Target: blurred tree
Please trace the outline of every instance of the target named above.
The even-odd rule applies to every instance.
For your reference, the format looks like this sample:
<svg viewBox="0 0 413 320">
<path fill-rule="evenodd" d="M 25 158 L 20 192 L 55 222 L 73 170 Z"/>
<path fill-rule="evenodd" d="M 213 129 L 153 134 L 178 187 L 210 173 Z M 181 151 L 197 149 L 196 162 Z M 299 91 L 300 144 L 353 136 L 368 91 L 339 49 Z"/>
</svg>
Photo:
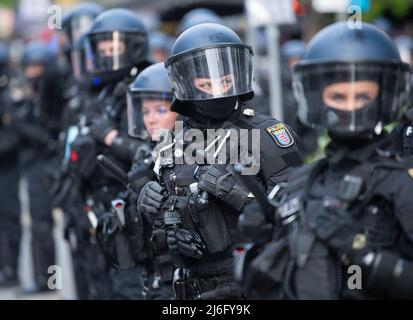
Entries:
<svg viewBox="0 0 413 320">
<path fill-rule="evenodd" d="M 409 10 L 413 5 L 413 0 L 394 0 L 390 1 L 384 0 L 371 0 L 371 6 L 370 11 L 364 14 L 365 20 L 370 21 L 377 17 L 382 15 L 385 11 L 389 11 L 396 18 L 400 19 L 404 17 L 408 14 Z"/>
<path fill-rule="evenodd" d="M 0 0 L 0 6 L 2 7 L 6 7 L 10 8 L 14 6 L 14 2 L 16 1 L 10 0 Z"/>
</svg>

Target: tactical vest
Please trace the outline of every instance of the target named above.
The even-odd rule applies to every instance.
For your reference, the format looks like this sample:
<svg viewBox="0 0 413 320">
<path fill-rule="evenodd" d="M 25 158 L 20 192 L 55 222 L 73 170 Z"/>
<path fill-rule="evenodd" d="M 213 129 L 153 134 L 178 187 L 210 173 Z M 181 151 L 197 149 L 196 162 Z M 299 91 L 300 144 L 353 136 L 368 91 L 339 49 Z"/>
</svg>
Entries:
<svg viewBox="0 0 413 320">
<path fill-rule="evenodd" d="M 377 162 L 366 162 L 355 167 L 333 186 L 320 185 L 320 180 L 323 176 L 326 160 L 324 159 L 315 164 L 303 167 L 295 171 L 287 184 L 282 187 L 273 200 L 277 208 L 276 219 L 281 231 L 276 241 L 285 244 L 284 250 L 288 252 L 288 258 L 284 260 L 282 285 L 278 288 L 280 296 L 289 299 L 337 299 L 347 295 L 346 281 L 343 277 L 346 273 L 340 259 L 330 252 L 329 248 L 315 236 L 309 225 L 310 220 L 317 210 L 324 210 L 323 202 L 326 198 L 331 196 L 342 199 L 348 207 L 348 212 L 358 224 L 365 227 L 366 237 L 369 231 L 369 227 L 375 219 L 387 219 L 394 233 L 388 238 L 374 244 L 374 248 L 381 249 L 398 250 L 401 231 L 396 219 L 392 213 L 392 207 L 375 189 L 378 183 L 374 178 L 377 169 L 405 170 L 405 166 L 390 160 L 384 159 Z"/>
</svg>

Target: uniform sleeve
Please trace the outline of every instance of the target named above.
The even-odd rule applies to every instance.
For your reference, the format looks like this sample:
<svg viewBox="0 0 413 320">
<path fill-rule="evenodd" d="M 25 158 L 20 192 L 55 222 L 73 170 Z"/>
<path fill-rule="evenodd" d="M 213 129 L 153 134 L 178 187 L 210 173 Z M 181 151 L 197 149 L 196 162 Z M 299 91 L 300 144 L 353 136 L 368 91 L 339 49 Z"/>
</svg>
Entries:
<svg viewBox="0 0 413 320">
<path fill-rule="evenodd" d="M 303 163 L 302 157 L 298 149 L 296 142 L 295 134 L 289 127 L 282 123 L 274 121 L 267 121 L 261 130 L 261 136 L 260 141 L 261 145 L 260 164 L 260 174 L 266 185 L 268 191 L 272 189 L 276 184 L 287 180 L 295 168 L 301 166 Z"/>
</svg>

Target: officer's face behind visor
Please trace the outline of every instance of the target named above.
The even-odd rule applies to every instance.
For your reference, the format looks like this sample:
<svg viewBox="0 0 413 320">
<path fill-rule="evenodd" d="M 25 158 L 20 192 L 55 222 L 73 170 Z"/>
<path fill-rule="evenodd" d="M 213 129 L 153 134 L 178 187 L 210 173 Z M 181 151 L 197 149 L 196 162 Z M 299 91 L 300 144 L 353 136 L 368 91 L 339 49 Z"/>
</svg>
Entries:
<svg viewBox="0 0 413 320">
<path fill-rule="evenodd" d="M 133 66 L 142 57 L 145 50 L 145 36 L 139 33 L 113 31 L 99 34 L 91 34 L 87 36 L 86 47 L 86 52 L 88 60 L 87 69 L 88 72 L 95 73 L 110 71 L 115 71 Z"/>
<path fill-rule="evenodd" d="M 175 122 L 177 115 L 175 112 L 170 111 L 171 101 L 166 100 L 144 99 L 142 105 L 142 113 L 144 125 L 146 130 L 150 136 L 153 141 L 157 141 L 161 130 L 174 130 Z"/>
<path fill-rule="evenodd" d="M 239 96 L 247 93 L 252 92 L 253 70 L 253 56 L 251 48 L 246 45 L 225 45 L 211 48 L 199 49 L 170 58 L 166 63 L 171 83 L 175 90 L 175 96 L 180 100 L 203 100 Z"/>
<path fill-rule="evenodd" d="M 325 63 L 306 65 L 299 65 L 294 68 L 294 77 L 293 84 L 296 97 L 299 104 L 298 115 L 301 121 L 308 126 L 326 129 L 331 132 L 347 133 L 370 132 L 379 126 L 398 120 L 406 105 L 406 100 L 409 90 L 410 73 L 403 65 L 387 63 L 367 63 Z"/>
<path fill-rule="evenodd" d="M 377 83 L 373 81 L 357 81 L 353 83 L 349 82 L 336 83 L 326 86 L 323 92 L 323 100 L 326 105 L 338 110 L 350 112 L 358 110 L 373 102 L 377 99 L 379 92 L 379 87 Z"/>
<path fill-rule="evenodd" d="M 208 95 L 215 96 L 223 95 L 230 90 L 233 84 L 233 75 L 229 74 L 230 75 L 226 75 L 223 77 L 218 79 L 204 78 L 194 78 L 193 81 L 193 85 L 199 90 L 208 94 Z"/>
<path fill-rule="evenodd" d="M 174 129 L 177 113 L 170 111 L 172 99 L 172 93 L 150 92 L 128 92 L 127 97 L 128 132 L 130 136 L 140 138 L 145 136 L 145 132 L 149 134 L 152 141 L 157 141 L 162 130 L 172 130 Z"/>
<path fill-rule="evenodd" d="M 44 65 L 40 64 L 30 64 L 24 67 L 24 74 L 26 78 L 26 79 L 30 80 L 32 79 L 36 79 L 43 75 L 45 71 L 45 69 Z"/>
</svg>

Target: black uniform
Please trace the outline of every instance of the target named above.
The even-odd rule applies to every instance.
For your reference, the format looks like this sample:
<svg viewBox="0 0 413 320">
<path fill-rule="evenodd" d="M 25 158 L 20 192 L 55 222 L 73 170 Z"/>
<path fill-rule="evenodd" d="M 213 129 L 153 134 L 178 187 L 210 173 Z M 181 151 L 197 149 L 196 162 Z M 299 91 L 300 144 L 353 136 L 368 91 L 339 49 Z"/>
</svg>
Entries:
<svg viewBox="0 0 413 320">
<path fill-rule="evenodd" d="M 230 187 L 223 182 L 220 186 L 223 198 L 229 197 L 224 201 L 211 194 L 208 199 L 208 206 L 201 208 L 190 207 L 181 213 L 182 228 L 195 231 L 201 236 L 205 246 L 203 256 L 197 259 L 186 258 L 185 262 L 193 275 L 198 290 L 198 294 L 207 292 L 211 293 L 218 288 L 229 288 L 232 284 L 233 272 L 233 260 L 232 251 L 235 245 L 245 240 L 237 228 L 238 215 L 243 205 L 252 200 L 239 184 Z M 296 166 L 302 163 L 300 155 L 287 128 L 282 124 L 266 116 L 251 113 L 251 109 L 244 109 L 243 104 L 225 121 L 213 124 L 206 122 L 198 122 L 192 119 L 184 121 L 184 133 L 191 128 L 201 129 L 217 129 L 221 128 L 239 130 L 248 128 L 251 135 L 251 129 L 260 129 L 260 169 L 256 176 L 257 180 L 268 189 L 286 180 L 291 171 L 291 167 Z M 195 175 L 197 164 L 171 164 L 160 157 L 159 162 L 167 165 L 161 166 L 159 174 L 160 182 L 170 195 L 183 199 L 187 199 L 191 197 L 190 185 L 197 182 Z M 284 128 L 291 139 L 291 145 L 287 147 L 277 144 L 276 138 L 269 131 L 277 127 Z M 217 298 L 240 298 L 239 292 L 235 290 L 234 294 L 221 295 L 217 292 Z M 222 170 L 221 175 L 230 173 L 230 166 L 224 165 L 216 165 Z M 201 150 L 205 148 L 202 141 L 202 145 L 193 145 L 194 149 Z M 212 167 L 215 165 L 206 165 L 200 167 L 199 171 Z M 230 150 L 228 145 L 227 157 L 232 152 L 239 152 L 239 150 Z M 170 209 L 168 205 L 164 205 L 163 213 Z M 231 191 L 236 191 L 234 195 L 230 195 Z M 242 139 L 249 139 L 245 135 Z M 184 144 L 184 149 L 188 146 Z"/>
<path fill-rule="evenodd" d="M 28 191 L 30 199 L 30 212 L 32 219 L 32 243 L 35 279 L 40 289 L 47 289 L 48 269 L 54 262 L 54 243 L 52 231 L 53 226 L 52 209 L 52 200 L 49 194 L 50 184 L 50 179 L 48 175 L 50 159 L 55 155 L 59 132 L 62 109 L 64 102 L 61 95 L 63 86 L 60 76 L 54 63 L 56 56 L 42 43 L 31 43 L 26 48 L 22 61 L 24 67 L 34 64 L 40 64 L 44 66 L 44 72 L 39 78 L 28 79 L 32 93 L 17 104 L 13 119 L 13 123 L 19 134 L 21 141 L 20 145 L 21 151 L 19 155 L 20 164 L 28 183 Z"/>
<path fill-rule="evenodd" d="M 147 141 L 139 147 L 134 157 L 130 171 L 118 179 L 126 185 L 127 190 L 119 194 L 118 199 L 114 200 L 113 210 L 100 217 L 97 232 L 97 240 L 108 261 L 116 269 L 127 269 L 136 267 L 140 274 L 139 284 L 135 282 L 135 288 L 142 290 L 142 299 L 168 299 L 172 297 L 172 273 L 171 260 L 166 256 L 155 256 L 150 244 L 150 238 L 152 234 L 152 226 L 144 224 L 143 217 L 137 209 L 136 205 L 139 194 L 144 185 L 155 178 L 153 171 L 153 160 L 152 151 L 157 143 Z M 163 101 L 169 104 L 172 100 L 172 91 L 163 62 L 148 67 L 140 73 L 129 87 L 128 94 L 128 126 L 129 136 L 142 140 L 144 134 L 143 115 L 143 107 L 144 101 Z M 164 115 L 161 110 L 159 117 Z"/>
<path fill-rule="evenodd" d="M 292 174 L 287 184 L 283 186 L 274 199 L 277 208 L 276 217 L 278 224 L 273 241 L 265 246 L 262 252 L 250 265 L 249 273 L 246 277 L 252 293 L 264 298 L 287 299 L 332 299 L 413 298 L 412 284 L 413 278 L 408 266 L 412 266 L 413 222 L 410 212 L 413 204 L 410 198 L 410 191 L 413 185 L 412 164 L 402 163 L 392 158 L 384 157 L 383 153 L 393 146 L 393 141 L 387 137 L 378 137 L 375 141 L 357 148 L 331 144 L 327 150 L 327 157 L 312 165 L 302 167 Z M 352 290 L 348 287 L 349 265 L 360 265 L 362 272 L 362 288 Z M 257 266 L 272 258 L 270 267 L 263 272 Z M 392 273 L 397 263 L 403 262 L 405 266 L 398 275 Z M 367 264 L 366 257 L 370 252 L 374 252 L 376 260 Z"/>
<path fill-rule="evenodd" d="M 7 87 L 2 87 L 0 90 L 1 117 L 0 126 L 0 172 L 0 188 L 1 192 L 0 203 L 1 212 L 0 217 L 1 221 L 0 226 L 0 285 L 17 284 L 17 265 L 20 248 L 21 231 L 20 220 L 20 213 L 19 190 L 20 173 L 18 161 L 19 136 L 11 121 L 11 109 L 12 104 Z"/>
<path fill-rule="evenodd" d="M 364 24 L 361 30 L 350 30 L 345 23 L 336 23 L 321 30 L 309 44 L 303 61 L 296 66 L 294 71 L 301 120 L 308 125 L 326 129 L 332 141 L 328 147 L 326 157 L 311 165 L 302 167 L 292 174 L 288 182 L 275 188 L 272 193 L 272 203 L 276 208 L 273 239 L 258 250 L 258 255 L 250 260 L 242 278 L 252 294 L 259 297 L 281 299 L 344 299 L 413 298 L 412 247 L 413 221 L 411 213 L 413 203 L 410 198 L 413 180 L 412 162 L 402 148 L 405 138 L 401 129 L 388 136 L 382 132 L 382 126 L 393 121 L 398 121 L 408 93 L 410 70 L 401 60 L 398 52 L 390 38 L 369 24 Z M 356 92 L 354 101 L 347 98 L 352 92 Z M 375 94 L 368 90 L 378 88 Z M 245 214 L 252 214 L 251 207 Z M 390 64 L 393 71 L 387 72 Z"/>
<path fill-rule="evenodd" d="M 88 73 L 100 80 L 103 86 L 99 94 L 99 114 L 93 116 L 87 124 L 88 130 L 74 141 L 74 146 L 79 145 L 82 150 L 83 141 L 88 145 L 87 139 L 92 139 L 91 143 L 96 146 L 96 155 L 101 154 L 106 156 L 124 170 L 129 170 L 134 154 L 140 143 L 131 139 L 127 135 L 126 93 L 128 84 L 132 81 L 131 77 L 135 75 L 149 64 L 146 60 L 147 48 L 146 32 L 144 26 L 131 11 L 123 9 L 113 9 L 104 12 L 97 17 L 92 24 L 86 36 L 88 52 L 92 62 L 89 66 Z M 124 188 L 121 183 L 95 165 L 91 168 L 89 176 L 83 180 L 84 203 L 92 222 L 91 227 L 95 228 L 93 220 L 97 221 L 99 217 L 111 210 L 110 201 L 116 197 Z M 105 265 L 106 271 L 95 274 L 109 274 L 111 281 L 96 281 L 96 283 L 107 287 L 106 293 L 101 296 L 107 298 L 140 298 L 141 291 L 135 289 L 139 276 L 133 272 L 121 270 L 110 270 L 109 265 Z M 114 50 L 108 55 L 97 49 L 101 40 L 111 41 L 114 48 L 119 46 L 118 41 L 123 41 L 125 47 L 123 51 Z M 118 135 L 108 147 L 104 142 L 105 136 L 113 130 L 118 130 Z M 98 250 L 95 235 L 95 229 L 92 233 L 93 246 Z M 121 38 L 113 37 L 114 31 L 121 33 Z M 86 147 L 83 152 L 91 151 Z M 100 259 L 104 261 L 103 254 Z"/>
</svg>

